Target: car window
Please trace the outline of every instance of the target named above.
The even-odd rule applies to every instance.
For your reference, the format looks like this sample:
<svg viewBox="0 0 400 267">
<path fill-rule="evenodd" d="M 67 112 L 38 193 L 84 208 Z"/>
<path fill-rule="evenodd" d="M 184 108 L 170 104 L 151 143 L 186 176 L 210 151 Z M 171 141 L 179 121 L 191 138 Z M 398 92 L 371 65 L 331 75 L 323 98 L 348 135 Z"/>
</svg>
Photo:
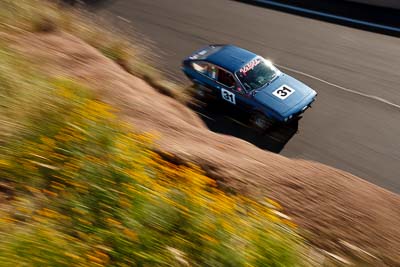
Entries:
<svg viewBox="0 0 400 267">
<path fill-rule="evenodd" d="M 215 66 L 209 63 L 201 61 L 191 62 L 193 69 L 202 74 L 207 76 L 212 79 L 217 79 L 218 72 L 218 68 Z"/>
<path fill-rule="evenodd" d="M 208 73 L 209 65 L 205 62 L 192 62 L 192 65 L 193 69 L 202 74 L 206 74 Z"/>
<path fill-rule="evenodd" d="M 228 87 L 232 87 L 235 86 L 235 81 L 233 77 L 233 75 L 226 71 L 221 69 L 218 69 L 218 72 L 217 81 L 222 84 Z"/>
</svg>

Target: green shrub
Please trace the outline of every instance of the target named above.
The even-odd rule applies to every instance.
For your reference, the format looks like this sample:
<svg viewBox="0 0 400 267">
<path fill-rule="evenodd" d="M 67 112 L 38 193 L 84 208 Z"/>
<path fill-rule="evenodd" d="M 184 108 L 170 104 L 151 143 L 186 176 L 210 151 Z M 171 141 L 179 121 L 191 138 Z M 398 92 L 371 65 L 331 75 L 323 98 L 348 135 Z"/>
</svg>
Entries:
<svg viewBox="0 0 400 267">
<path fill-rule="evenodd" d="M 115 62 L 128 72 L 143 79 L 161 93 L 185 103 L 190 100 L 189 94 L 180 86 L 169 81 L 164 77 L 160 71 L 150 65 L 144 58 L 145 50 L 144 45 L 134 45 L 126 39 L 122 37 L 124 34 L 118 34 L 118 29 L 111 29 L 108 23 L 101 21 L 96 17 L 81 10 L 62 8 L 50 1 L 42 0 L 23 0 L 19 1 L 5 0 L 0 0 L 0 29 L 11 33 L 28 31 L 33 32 L 49 33 L 58 30 L 70 33 L 80 38 L 101 52 L 101 53 Z"/>
<path fill-rule="evenodd" d="M 25 31 L 42 32 L 50 32 L 55 30 L 62 24 L 63 18 L 60 12 L 58 12 L 54 4 L 49 1 L 35 0 L 20 0 L 16 1 L 12 0 L 0 0 L 0 28 L 4 31 L 17 31 L 21 32 Z"/>
<path fill-rule="evenodd" d="M 152 136 L 137 133 L 116 118 L 112 107 L 94 99 L 87 90 L 75 82 L 67 80 L 56 80 L 37 72 L 22 58 L 3 46 L 0 50 L 0 118 L 1 122 L 0 149 L 0 180 L 13 188 L 12 199 L 0 207 L 0 266 L 231 266 L 301 266 L 305 260 L 302 255 L 303 244 L 292 223 L 275 215 L 278 204 L 266 205 L 238 195 L 228 195 L 216 187 L 214 181 L 204 175 L 202 170 L 193 165 L 173 163 L 156 153 Z M 75 24 L 51 4 L 36 0 L 9 1 L 0 0 L 0 28 L 5 31 L 25 30 L 47 31 L 42 19 L 42 13 L 47 11 L 54 29 L 66 29 L 87 36 L 87 28 L 81 24 Z M 111 43 L 94 43 L 95 38 L 87 37 L 95 47 L 113 59 L 126 57 L 125 52 Z"/>
<path fill-rule="evenodd" d="M 154 152 L 151 135 L 134 133 L 115 118 L 111 107 L 92 99 L 83 88 L 70 81 L 54 81 L 49 83 L 51 99 L 57 106 L 47 105 L 47 110 L 29 116 L 31 130 L 10 137 L 1 149 L 0 176 L 15 188 L 16 196 L 1 213 L 0 236 L 0 261 L 4 267 L 19 264 L 30 266 L 172 266 L 186 265 L 195 266 L 297 266 L 303 262 L 301 254 L 302 243 L 289 222 L 277 217 L 274 209 L 241 196 L 228 195 L 216 188 L 214 181 L 206 177 L 198 167 L 190 165 L 178 165 L 167 161 Z"/>
</svg>

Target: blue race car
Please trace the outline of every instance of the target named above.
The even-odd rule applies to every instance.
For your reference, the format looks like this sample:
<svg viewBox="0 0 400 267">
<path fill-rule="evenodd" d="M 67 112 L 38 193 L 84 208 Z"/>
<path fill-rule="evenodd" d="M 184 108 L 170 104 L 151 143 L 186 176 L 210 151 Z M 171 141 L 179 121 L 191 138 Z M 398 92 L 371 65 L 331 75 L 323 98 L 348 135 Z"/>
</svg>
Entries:
<svg viewBox="0 0 400 267">
<path fill-rule="evenodd" d="M 250 113 L 250 120 L 253 126 L 261 130 L 265 130 L 278 123 L 287 123 L 299 118 L 302 113 L 310 107 L 315 100 L 317 92 L 301 82 L 277 69 L 271 62 L 247 50 L 231 45 L 210 45 L 194 53 L 183 61 L 182 69 L 185 74 L 195 85 L 197 96 L 206 99 L 212 98 L 219 99 L 246 111 Z"/>
</svg>

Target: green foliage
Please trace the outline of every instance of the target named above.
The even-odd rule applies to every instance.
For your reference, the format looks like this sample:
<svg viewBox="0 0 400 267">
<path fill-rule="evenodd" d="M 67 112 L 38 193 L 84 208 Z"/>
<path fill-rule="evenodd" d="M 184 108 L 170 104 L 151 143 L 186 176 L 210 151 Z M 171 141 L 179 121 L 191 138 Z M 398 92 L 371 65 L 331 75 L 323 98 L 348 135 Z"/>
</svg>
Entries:
<svg viewBox="0 0 400 267">
<path fill-rule="evenodd" d="M 20 0 L 16 1 L 12 0 L 0 0 L 0 28 L 4 31 L 17 31 L 21 32 L 25 31 L 42 32 L 50 32 L 56 30 L 59 25 L 61 25 L 64 19 L 61 13 L 57 12 L 55 5 L 50 2 L 38 0 Z"/>
<path fill-rule="evenodd" d="M 18 1 L 8 0 L 0 0 L 0 30 L 12 33 L 36 32 L 47 33 L 57 31 L 64 31 L 72 34 L 80 38 L 98 50 L 104 55 L 118 64 L 126 71 L 145 80 L 161 93 L 176 99 L 182 102 L 188 102 L 190 98 L 188 93 L 178 85 L 166 80 L 160 72 L 144 60 L 144 46 L 134 45 L 123 37 L 126 33 L 122 34 L 118 34 L 118 29 L 111 29 L 109 23 L 99 22 L 97 18 L 87 19 L 92 15 L 73 9 L 62 8 L 53 2 L 44 0 L 22 0 Z"/>
<path fill-rule="evenodd" d="M 0 49 L 0 181 L 13 187 L 13 198 L 0 207 L 0 266 L 235 266 L 301 266 L 305 262 L 302 254 L 303 244 L 301 239 L 296 233 L 293 223 L 276 215 L 279 205 L 269 200 L 268 206 L 238 195 L 229 195 L 218 189 L 213 180 L 205 176 L 200 168 L 190 164 L 182 165 L 169 162 L 154 152 L 153 136 L 135 133 L 115 117 L 113 108 L 93 98 L 87 90 L 75 82 L 67 80 L 55 80 L 37 72 L 22 58 L 3 45 Z M 122 41 L 108 42 L 109 38 L 97 38 L 100 34 L 65 11 L 61 11 L 52 3 L 36 0 L 0 0 L 0 27 L 2 31 L 13 32 L 66 30 L 79 36 L 117 62 L 127 64 L 130 54 Z M 134 73 L 148 77 L 155 75 L 153 69 L 129 61 Z M 167 85 L 159 84 L 160 90 L 166 90 Z"/>
<path fill-rule="evenodd" d="M 21 132 L 27 127 L 29 123 L 27 119 L 29 114 L 40 114 L 50 109 L 48 105 L 57 106 L 49 94 L 52 89 L 49 85 L 48 81 L 33 71 L 29 63 L 23 60 L 4 45 L 0 45 L 0 134 L 0 142 L 17 131 Z"/>
<path fill-rule="evenodd" d="M 14 94 L 18 95 L 26 88 L 18 83 L 32 77 L 38 90 L 23 95 L 24 100 L 36 92 L 35 101 L 26 103 L 37 104 L 40 98 L 40 108 L 33 108 L 22 116 L 27 123 L 22 131 L 18 131 L 4 140 L 0 153 L 0 177 L 14 187 L 15 197 L 0 213 L 0 261 L 2 266 L 24 265 L 33 266 L 300 266 L 304 260 L 301 255 L 302 242 L 293 229 L 293 223 L 277 216 L 275 212 L 279 205 L 265 205 L 237 195 L 228 195 L 216 188 L 214 181 L 204 175 L 201 169 L 193 165 L 178 165 L 167 161 L 153 151 L 152 135 L 134 133 L 115 117 L 112 108 L 92 98 L 85 89 L 73 82 L 62 80 L 46 80 L 16 67 L 12 71 L 19 80 L 5 79 L 0 80 Z M 1 67 L 13 66 L 11 58 L 0 63 Z M 1 109 L 5 112 L 17 104 L 11 101 Z M 39 93 L 41 87 L 47 94 Z"/>
</svg>

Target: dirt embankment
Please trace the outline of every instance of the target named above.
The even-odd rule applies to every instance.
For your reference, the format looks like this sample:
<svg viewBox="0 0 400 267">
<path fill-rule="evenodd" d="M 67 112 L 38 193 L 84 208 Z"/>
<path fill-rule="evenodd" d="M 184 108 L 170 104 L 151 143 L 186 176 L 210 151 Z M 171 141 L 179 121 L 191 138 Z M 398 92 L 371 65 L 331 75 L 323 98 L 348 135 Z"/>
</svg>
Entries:
<svg viewBox="0 0 400 267">
<path fill-rule="evenodd" d="M 56 34 L 28 35 L 12 38 L 16 47 L 27 55 L 33 56 L 36 62 L 43 62 L 40 67 L 54 75 L 71 77 L 88 83 L 96 92 L 100 98 L 118 108 L 121 116 L 127 121 L 133 124 L 136 129 L 160 133 L 159 145 L 165 151 L 171 153 L 184 160 L 195 162 L 206 170 L 209 176 L 215 178 L 222 185 L 255 197 L 268 196 L 278 201 L 284 206 L 285 210 L 305 232 L 305 236 L 318 246 L 334 251 L 341 249 L 340 241 L 347 241 L 381 258 L 386 265 L 400 266 L 400 197 L 350 174 L 318 163 L 301 160 L 295 160 L 261 150 L 242 140 L 229 136 L 220 135 L 209 131 L 202 122 L 192 111 L 174 100 L 160 94 L 143 81 L 127 73 L 115 63 L 101 55 L 98 51 L 70 35 L 60 33 Z"/>
</svg>

